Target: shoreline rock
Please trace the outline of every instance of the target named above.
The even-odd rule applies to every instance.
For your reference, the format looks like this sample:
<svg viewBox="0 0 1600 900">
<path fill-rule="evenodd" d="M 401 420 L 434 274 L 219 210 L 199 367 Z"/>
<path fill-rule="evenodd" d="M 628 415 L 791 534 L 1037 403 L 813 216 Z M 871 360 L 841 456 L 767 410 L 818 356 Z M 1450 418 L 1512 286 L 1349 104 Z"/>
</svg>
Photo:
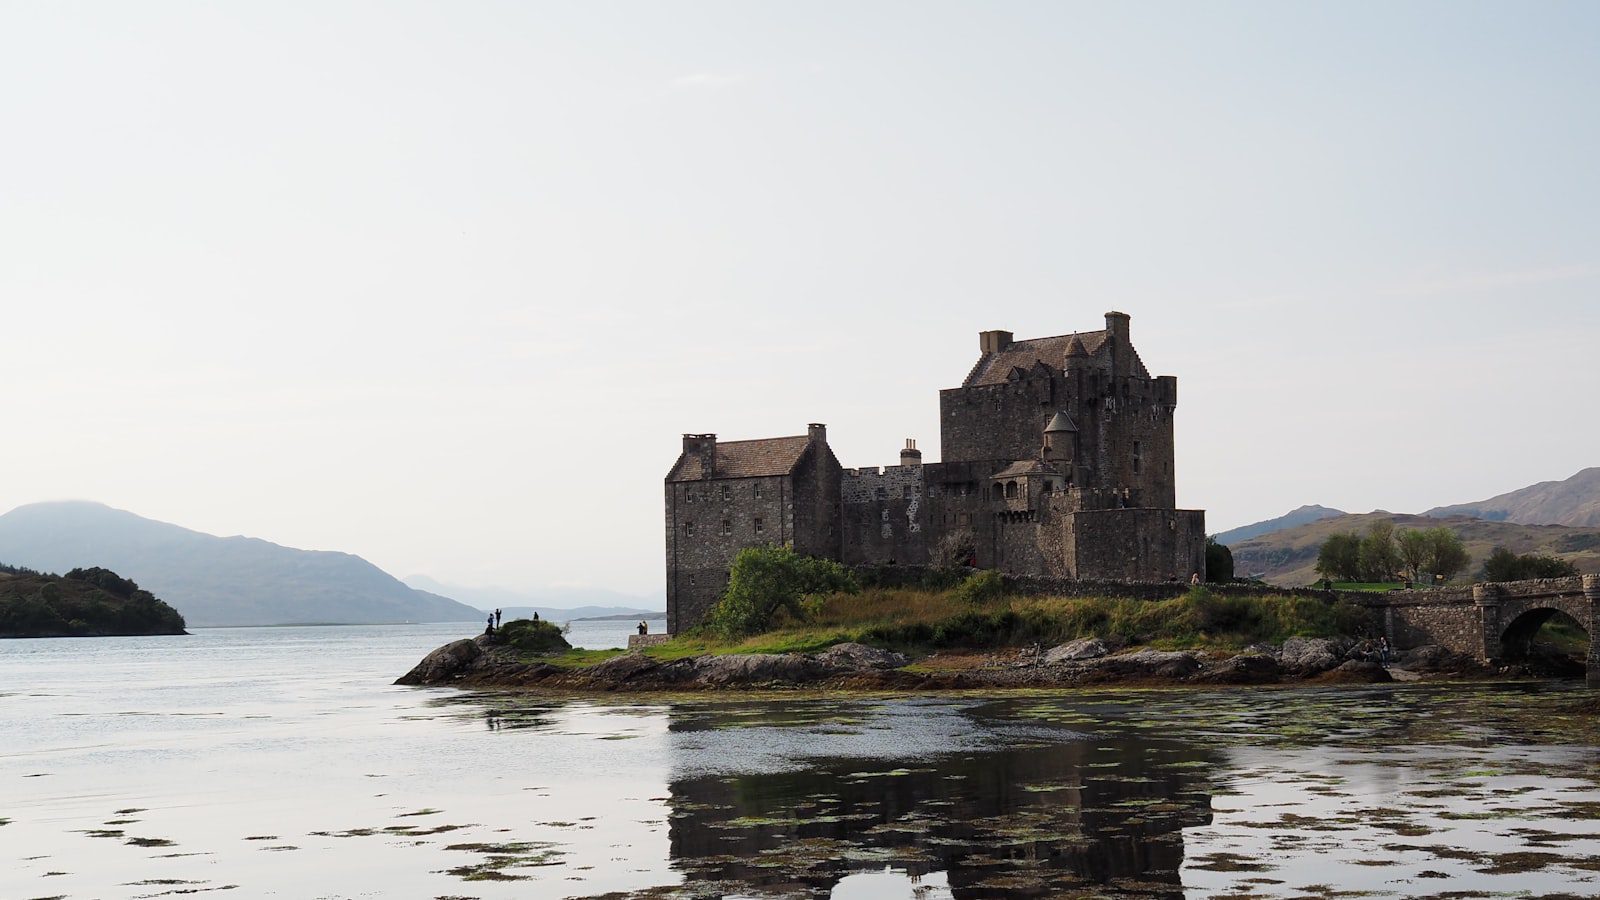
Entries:
<svg viewBox="0 0 1600 900">
<path fill-rule="evenodd" d="M 1256 646 L 1237 654 L 1143 649 L 1113 653 L 1098 639 L 1082 639 L 1045 650 L 998 650 L 959 656 L 961 666 L 943 669 L 926 665 L 910 669 L 910 660 L 900 653 L 849 642 L 811 653 L 705 655 L 664 661 L 638 652 L 625 653 L 586 667 L 561 667 L 539 660 L 525 661 L 488 635 L 455 641 L 434 650 L 395 683 L 400 685 L 511 688 L 533 687 L 570 692 L 616 692 L 828 689 L 849 690 L 931 690 L 1037 688 L 1114 685 L 1170 685 L 1371 684 L 1395 680 L 1378 661 L 1375 646 L 1318 639 L 1290 639 L 1282 647 Z M 1437 675 L 1466 675 L 1490 671 L 1454 654 L 1421 648 L 1406 655 L 1407 670 Z"/>
</svg>

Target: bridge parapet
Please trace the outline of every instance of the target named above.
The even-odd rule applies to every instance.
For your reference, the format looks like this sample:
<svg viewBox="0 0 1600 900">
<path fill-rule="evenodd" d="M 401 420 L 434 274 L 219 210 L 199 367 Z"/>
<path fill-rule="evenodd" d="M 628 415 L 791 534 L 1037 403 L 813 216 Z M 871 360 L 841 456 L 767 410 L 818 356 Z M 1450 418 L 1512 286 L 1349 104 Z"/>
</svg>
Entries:
<svg viewBox="0 0 1600 900">
<path fill-rule="evenodd" d="M 1591 688 L 1600 687 L 1600 636 L 1595 633 L 1595 626 L 1600 623 L 1600 574 L 1583 575 L 1581 581 L 1581 590 L 1587 603 L 1589 615 L 1588 626 L 1590 641 L 1586 664 L 1586 681 Z"/>
</svg>

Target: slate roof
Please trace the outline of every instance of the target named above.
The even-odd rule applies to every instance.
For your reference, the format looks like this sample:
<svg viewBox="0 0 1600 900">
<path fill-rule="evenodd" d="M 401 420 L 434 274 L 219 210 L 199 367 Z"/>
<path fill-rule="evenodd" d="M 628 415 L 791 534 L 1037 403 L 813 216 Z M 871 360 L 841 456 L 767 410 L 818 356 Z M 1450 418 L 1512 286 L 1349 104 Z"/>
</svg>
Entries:
<svg viewBox="0 0 1600 900">
<path fill-rule="evenodd" d="M 1108 336 L 1106 330 L 1095 331 L 1016 341 L 1000 352 L 983 355 L 963 386 L 998 384 L 1005 383 L 1012 368 L 1028 369 L 1041 361 L 1058 370 L 1064 367 L 1068 350 L 1074 340 L 1080 341 L 1089 355 L 1096 355 L 1105 344 Z"/>
<path fill-rule="evenodd" d="M 991 476 L 995 480 L 1033 475 L 1061 475 L 1060 471 L 1054 467 L 1037 459 L 1033 459 L 1015 462 Z"/>
<path fill-rule="evenodd" d="M 735 478 L 786 475 L 794 470 L 810 443 L 807 435 L 716 443 L 715 471 L 710 478 Z M 681 456 L 666 480 L 675 482 L 707 480 L 698 461 L 685 454 Z"/>
<path fill-rule="evenodd" d="M 1069 417 L 1063 412 L 1057 411 L 1045 428 L 1045 434 L 1056 432 L 1075 432 L 1079 430 Z"/>
</svg>

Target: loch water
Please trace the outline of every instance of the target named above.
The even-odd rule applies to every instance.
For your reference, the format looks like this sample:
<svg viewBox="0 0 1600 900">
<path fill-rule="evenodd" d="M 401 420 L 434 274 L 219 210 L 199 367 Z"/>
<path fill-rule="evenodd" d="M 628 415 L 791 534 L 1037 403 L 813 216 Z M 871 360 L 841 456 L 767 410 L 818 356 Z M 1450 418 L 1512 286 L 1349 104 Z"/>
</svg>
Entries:
<svg viewBox="0 0 1600 900">
<path fill-rule="evenodd" d="M 908 697 L 781 696 L 569 699 L 390 685 L 428 650 L 462 634 L 462 625 L 198 630 L 188 637 L 0 641 L 0 898 L 282 897 L 287 898 L 831 897 L 846 898 L 1424 896 L 1600 896 L 1600 753 L 1589 692 L 1573 683 L 1075 691 Z"/>
</svg>

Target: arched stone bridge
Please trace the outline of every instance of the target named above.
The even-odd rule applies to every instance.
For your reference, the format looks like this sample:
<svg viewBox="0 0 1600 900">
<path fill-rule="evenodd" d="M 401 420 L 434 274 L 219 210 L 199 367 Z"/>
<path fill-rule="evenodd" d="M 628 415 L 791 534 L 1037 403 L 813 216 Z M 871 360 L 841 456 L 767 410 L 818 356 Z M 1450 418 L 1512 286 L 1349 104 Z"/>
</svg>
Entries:
<svg viewBox="0 0 1600 900">
<path fill-rule="evenodd" d="M 1360 601 L 1379 614 L 1385 635 L 1397 650 L 1435 643 L 1490 664 L 1523 655 L 1528 642 L 1544 623 L 1558 612 L 1570 616 L 1591 635 L 1586 678 L 1591 685 L 1600 685 L 1600 640 L 1595 639 L 1600 621 L 1600 574 L 1565 578 L 1476 584 L 1469 587 L 1390 592 Z"/>
</svg>

